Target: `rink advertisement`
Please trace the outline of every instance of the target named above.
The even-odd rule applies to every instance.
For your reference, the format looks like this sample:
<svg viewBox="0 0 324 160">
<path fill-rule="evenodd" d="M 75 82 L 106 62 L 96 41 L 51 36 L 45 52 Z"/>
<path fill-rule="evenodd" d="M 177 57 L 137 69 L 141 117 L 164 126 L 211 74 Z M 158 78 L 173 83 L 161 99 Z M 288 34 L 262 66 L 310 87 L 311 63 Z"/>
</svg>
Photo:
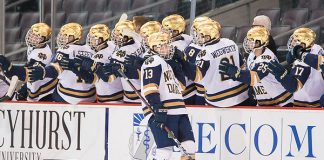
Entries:
<svg viewBox="0 0 324 160">
<path fill-rule="evenodd" d="M 108 159 L 107 154 L 108 148 L 107 143 L 108 129 L 108 109 L 102 108 L 89 108 L 88 106 L 80 107 L 71 105 L 43 104 L 37 104 L 11 103 L 7 104 L 1 103 L 0 112 L 0 160 L 85 160 L 94 159 L 101 160 Z"/>
<path fill-rule="evenodd" d="M 324 147 L 324 116 L 323 118 L 324 110 L 261 109 L 248 109 L 236 108 L 232 109 L 226 108 L 225 109 L 204 107 L 188 107 L 196 141 L 196 160 L 229 160 L 233 159 L 246 160 L 304 160 L 309 159 L 320 160 L 324 159 L 324 152 L 322 151 Z M 110 142 L 109 155 L 109 159 L 113 160 L 116 159 L 140 159 L 151 158 L 155 151 L 154 139 L 146 125 L 146 120 L 141 113 L 140 107 L 128 106 L 123 107 L 110 107 L 110 133 L 109 138 Z M 172 160 L 178 160 L 180 156 L 179 150 L 175 147 Z"/>
</svg>

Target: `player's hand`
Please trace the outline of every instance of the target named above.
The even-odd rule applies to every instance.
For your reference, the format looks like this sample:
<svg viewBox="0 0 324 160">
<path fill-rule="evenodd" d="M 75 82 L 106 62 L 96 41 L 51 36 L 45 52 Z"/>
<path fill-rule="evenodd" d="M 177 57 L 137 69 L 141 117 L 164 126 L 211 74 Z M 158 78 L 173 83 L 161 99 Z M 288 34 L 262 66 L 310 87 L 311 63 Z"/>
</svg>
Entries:
<svg viewBox="0 0 324 160">
<path fill-rule="evenodd" d="M 278 81 L 281 81 L 288 73 L 286 69 L 278 62 L 274 60 L 273 60 L 271 61 L 270 61 L 268 65 L 268 69 L 275 77 Z"/>
<path fill-rule="evenodd" d="M 125 65 L 132 66 L 136 68 L 136 69 L 140 69 L 145 60 L 145 59 L 138 56 L 132 55 L 126 55 L 125 60 Z"/>
<path fill-rule="evenodd" d="M 300 45 L 296 45 L 293 49 L 292 51 L 293 57 L 299 60 L 301 60 L 303 56 L 306 52 L 306 50 Z"/>
<path fill-rule="evenodd" d="M 119 64 L 114 63 L 110 63 L 104 66 L 99 66 L 95 73 L 96 73 L 97 76 L 101 79 L 106 82 L 108 82 L 109 79 L 108 79 L 110 75 L 115 75 L 115 76 L 119 75 L 118 70 L 119 69 L 121 69 L 121 65 Z"/>
<path fill-rule="evenodd" d="M 0 56 L 0 67 L 4 72 L 5 73 L 9 71 L 10 71 L 11 67 L 11 63 L 5 56 L 1 55 Z"/>
<path fill-rule="evenodd" d="M 219 73 L 222 74 L 228 75 L 229 77 L 235 79 L 239 77 L 240 75 L 240 69 L 238 69 L 238 67 L 229 63 L 225 62 L 221 62 L 219 66 Z"/>
<path fill-rule="evenodd" d="M 64 58 L 63 56 L 59 62 L 59 64 L 63 70 L 73 70 L 74 68 L 74 62 L 71 58 L 70 60 L 69 58 L 64 56 Z"/>
<path fill-rule="evenodd" d="M 82 69 L 86 70 L 84 71 L 89 71 L 93 72 L 97 69 L 96 66 L 97 68 L 97 63 L 93 60 L 91 58 L 80 56 L 76 56 L 78 57 L 75 57 L 76 62 L 80 64 Z"/>
<path fill-rule="evenodd" d="M 158 124 L 161 124 L 166 123 L 167 119 L 167 108 L 162 105 L 164 104 L 156 104 L 152 106 L 153 112 L 155 113 L 154 116 L 154 122 Z"/>
<path fill-rule="evenodd" d="M 34 66 L 28 67 L 28 81 L 31 82 L 31 83 L 39 80 L 43 80 L 45 77 L 45 72 L 46 72 L 44 67 L 40 65 L 41 66 Z"/>
<path fill-rule="evenodd" d="M 174 55 L 173 55 L 172 59 L 179 62 L 185 62 L 187 60 L 186 56 L 183 52 L 179 51 L 175 51 Z"/>
</svg>

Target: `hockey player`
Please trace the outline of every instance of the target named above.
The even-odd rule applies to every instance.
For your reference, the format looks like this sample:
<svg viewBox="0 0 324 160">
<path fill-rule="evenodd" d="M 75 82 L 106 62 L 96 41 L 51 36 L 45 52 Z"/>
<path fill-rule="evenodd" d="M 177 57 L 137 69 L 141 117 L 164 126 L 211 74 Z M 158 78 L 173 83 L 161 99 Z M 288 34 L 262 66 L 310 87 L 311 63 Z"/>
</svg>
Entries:
<svg viewBox="0 0 324 160">
<path fill-rule="evenodd" d="M 9 87 L 10 83 L 6 80 L 5 76 L 1 70 L 0 73 L 0 77 L 1 75 L 0 82 L 0 99 L 5 96 Z"/>
<path fill-rule="evenodd" d="M 306 64 L 300 60 L 296 60 L 292 63 L 295 64 L 289 74 L 286 69 L 277 62 L 273 62 L 269 63 L 269 70 L 274 74 L 277 79 L 289 92 L 293 93 L 294 99 L 294 106 L 307 107 L 320 107 L 320 98 L 324 92 L 324 82 L 323 77 L 321 71 L 315 69 Z M 307 51 L 310 54 L 318 55 L 323 54 L 323 49 L 319 45 L 315 44 L 316 35 L 314 31 L 308 28 L 300 28 L 295 30 L 287 44 L 289 49 L 292 49 L 296 51 L 300 49 Z"/>
<path fill-rule="evenodd" d="M 85 84 L 87 83 L 91 83 L 90 80 L 95 79 L 92 74 L 87 74 L 89 73 L 84 71 L 79 67 L 75 67 L 77 63 L 81 63 L 73 60 L 78 56 L 92 57 L 93 52 L 89 46 L 79 44 L 82 34 L 82 26 L 76 23 L 69 23 L 62 26 L 59 33 L 57 37 L 57 44 L 59 48 L 56 55 L 55 62 L 48 66 L 44 67 L 33 67 L 29 69 L 29 81 L 33 82 L 39 80 L 43 79 L 46 77 L 51 77 L 55 78 L 58 77 L 59 81 L 56 89 L 53 94 L 54 100 L 58 102 L 65 102 L 73 104 L 77 104 L 81 102 L 94 102 L 96 98 L 96 92 L 94 84 Z M 89 77 L 89 79 L 83 79 L 80 77 Z M 85 74 L 88 76 L 81 76 Z"/>
<path fill-rule="evenodd" d="M 54 78 L 45 78 L 41 80 L 31 83 L 27 81 L 28 75 L 26 77 L 27 67 L 36 67 L 37 66 L 44 67 L 50 63 L 52 56 L 51 48 L 46 44 L 49 39 L 51 35 L 51 28 L 47 24 L 43 23 L 37 23 L 32 25 L 26 34 L 25 41 L 28 47 L 27 52 L 27 66 L 23 67 L 17 66 L 9 68 L 12 70 L 10 72 L 8 71 L 4 73 L 9 77 L 14 76 L 12 75 L 17 75 L 21 81 L 27 82 L 27 88 L 28 94 L 27 101 L 52 101 L 52 94 L 57 84 L 58 79 Z M 8 63 L 12 66 L 8 59 L 2 62 Z M 8 66 L 7 64 L 2 66 Z M 0 62 L 1 64 L 1 59 Z"/>
<path fill-rule="evenodd" d="M 171 66 L 167 64 L 165 60 L 172 58 L 171 52 L 172 48 L 169 43 L 170 39 L 170 34 L 159 32 L 151 35 L 148 40 L 149 48 L 156 54 L 146 59 L 141 69 L 141 87 L 142 93 L 141 93 L 152 107 L 152 110 L 148 109 L 148 106 L 143 106 L 144 116 L 151 116 L 148 122 L 153 134 L 157 147 L 154 159 L 161 160 L 169 160 L 173 151 L 172 147 L 176 145 L 172 139 L 168 138 L 168 135 L 161 127 L 164 123 L 175 135 L 185 149 L 187 153 L 189 153 L 192 159 L 194 159 L 195 147 L 194 137 L 183 99 L 179 82 L 176 78 Z M 182 156 L 182 159 L 188 159 L 190 158 Z M 153 109 L 154 116 L 151 115 Z"/>
<path fill-rule="evenodd" d="M 209 17 L 201 16 L 203 17 L 198 17 L 193 21 L 190 32 L 192 37 L 193 37 L 192 43 L 187 47 L 186 48 L 184 52 L 188 61 L 191 63 L 195 64 L 196 62 L 196 58 L 198 54 L 201 50 L 202 46 L 198 44 L 197 30 L 199 25 L 204 22 L 211 20 Z M 204 105 L 205 103 L 205 97 L 204 99 L 205 90 L 203 86 L 197 83 L 198 84 L 195 83 L 191 80 L 186 77 L 186 89 L 183 96 L 185 97 L 185 103 L 188 104 Z M 191 71 L 194 72 L 194 70 Z"/>
<path fill-rule="evenodd" d="M 259 106 L 292 106 L 293 99 L 293 95 L 284 88 L 276 79 L 267 69 L 268 63 L 273 60 L 274 61 L 279 61 L 275 55 L 271 50 L 266 47 L 269 41 L 269 31 L 264 27 L 255 26 L 249 30 L 243 44 L 245 50 L 249 55 L 247 62 L 247 70 L 241 70 L 229 62 L 225 61 L 221 62 L 219 67 L 220 73 L 228 76 L 234 80 L 242 82 L 249 85 L 253 87 L 254 94 L 256 99 Z"/>
<path fill-rule="evenodd" d="M 125 34 L 124 30 L 128 30 L 132 32 L 135 32 L 133 22 L 126 20 L 124 21 L 118 22 L 115 26 L 112 36 L 114 40 L 116 45 L 119 47 L 117 51 L 113 53 L 111 60 L 111 63 L 118 64 L 122 67 L 126 67 L 124 68 L 127 72 L 125 73 L 138 90 L 140 90 L 139 70 L 136 69 L 138 68 L 131 67 L 124 65 L 126 55 L 130 55 L 141 56 L 142 53 L 143 55 L 144 50 L 141 44 L 141 42 L 135 41 L 134 38 L 129 35 Z M 127 83 L 125 79 L 118 77 L 115 80 L 121 81 L 124 92 L 124 99 L 123 97 L 124 102 L 133 103 L 140 103 L 140 99 L 132 89 Z"/>
<path fill-rule="evenodd" d="M 220 33 L 218 24 L 214 21 L 209 21 L 199 25 L 197 33 L 198 33 L 198 43 L 204 46 L 197 56 L 195 69 L 191 64 L 184 60 L 181 61 L 187 76 L 187 77 L 203 86 L 206 90 L 205 95 L 205 99 L 207 103 L 213 106 L 220 107 L 229 107 L 237 105 L 248 105 L 248 96 L 247 91 L 248 87 L 246 84 L 236 81 L 231 80 L 228 76 L 218 73 L 218 67 L 221 61 L 225 61 L 230 62 L 234 64 L 239 67 L 243 65 L 243 61 L 240 55 L 237 45 L 231 40 L 224 38 L 220 38 Z M 195 70 L 195 72 L 190 72 L 190 70 Z"/>
</svg>

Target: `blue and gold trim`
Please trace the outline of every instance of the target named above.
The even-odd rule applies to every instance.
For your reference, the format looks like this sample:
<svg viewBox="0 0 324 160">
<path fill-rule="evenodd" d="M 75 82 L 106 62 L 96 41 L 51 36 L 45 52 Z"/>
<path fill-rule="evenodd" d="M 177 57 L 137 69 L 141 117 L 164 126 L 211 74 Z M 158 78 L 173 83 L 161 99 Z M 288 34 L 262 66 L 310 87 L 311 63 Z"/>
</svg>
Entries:
<svg viewBox="0 0 324 160">
<path fill-rule="evenodd" d="M 290 98 L 294 95 L 289 92 L 286 91 L 281 94 L 273 98 L 269 99 L 257 100 L 258 105 L 261 106 L 274 106 L 284 103 L 290 99 Z"/>
<path fill-rule="evenodd" d="M 124 94 L 128 99 L 133 100 L 138 100 L 139 98 L 139 97 L 136 93 L 135 91 L 124 91 Z M 141 92 L 139 89 L 138 92 Z"/>
<path fill-rule="evenodd" d="M 244 92 L 248 90 L 248 85 L 247 85 L 243 83 L 237 86 L 220 92 L 213 94 L 205 94 L 207 100 L 213 102 L 215 102 L 223 100 L 230 98 L 231 98 Z"/>
<path fill-rule="evenodd" d="M 165 108 L 166 107 L 170 109 L 185 108 L 185 104 L 183 100 L 184 99 L 172 99 L 163 101 L 162 102 Z"/>
<path fill-rule="evenodd" d="M 121 92 L 117 92 L 113 94 L 109 95 L 97 95 L 97 98 L 98 102 L 102 102 L 100 103 L 105 102 L 120 101 L 123 99 L 123 91 L 119 91 Z"/>
<path fill-rule="evenodd" d="M 96 93 L 96 91 L 95 87 L 94 87 L 90 89 L 85 91 L 77 90 L 72 89 L 63 87 L 60 83 L 58 86 L 58 90 L 62 93 L 68 96 L 70 96 L 78 98 L 89 98 L 95 95 Z"/>
<path fill-rule="evenodd" d="M 183 92 L 183 96 L 185 96 L 196 90 L 196 86 L 195 83 L 193 83 L 188 86 L 186 86 L 186 88 Z"/>
<path fill-rule="evenodd" d="M 41 95 L 42 94 L 47 93 L 54 89 L 56 86 L 58 82 L 58 79 L 52 79 L 52 80 L 41 86 L 39 88 L 36 92 L 31 92 L 30 89 L 27 89 L 28 95 L 29 98 L 34 99 Z"/>
<path fill-rule="evenodd" d="M 320 102 L 319 101 L 309 102 L 302 101 L 294 100 L 294 106 L 301 107 L 320 107 Z"/>
<path fill-rule="evenodd" d="M 205 94 L 205 90 L 204 86 L 196 83 L 195 85 L 196 85 L 197 92 L 200 94 Z"/>
</svg>

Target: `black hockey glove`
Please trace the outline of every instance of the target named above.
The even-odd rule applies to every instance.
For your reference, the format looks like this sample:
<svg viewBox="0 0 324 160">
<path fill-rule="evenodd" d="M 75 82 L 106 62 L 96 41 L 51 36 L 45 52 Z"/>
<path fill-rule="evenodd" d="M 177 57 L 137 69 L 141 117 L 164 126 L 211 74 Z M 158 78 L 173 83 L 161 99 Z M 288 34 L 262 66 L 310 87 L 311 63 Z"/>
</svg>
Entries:
<svg viewBox="0 0 324 160">
<path fill-rule="evenodd" d="M 240 69 L 238 69 L 238 67 L 229 63 L 225 62 L 221 62 L 219 66 L 219 73 L 222 74 L 228 75 L 229 77 L 233 79 L 237 79 L 240 75 Z"/>
<path fill-rule="evenodd" d="M 293 49 L 292 51 L 293 55 L 293 57 L 299 60 L 301 60 L 303 56 L 306 52 L 306 50 L 300 45 L 296 45 Z"/>
<path fill-rule="evenodd" d="M 96 73 L 99 78 L 106 82 L 108 82 L 110 74 L 111 75 L 115 75 L 117 77 L 119 75 L 118 70 L 122 68 L 120 64 L 114 63 L 110 63 L 108 64 L 103 66 L 99 66 L 95 73 Z"/>
<path fill-rule="evenodd" d="M 76 62 L 81 64 L 81 69 L 82 67 L 85 71 L 89 71 L 94 72 L 97 68 L 97 63 L 93 60 L 91 58 L 80 56 L 78 56 L 74 59 L 79 62 Z"/>
<path fill-rule="evenodd" d="M 154 114 L 154 121 L 157 125 L 158 127 L 162 127 L 162 124 L 166 123 L 167 119 L 167 108 L 162 105 L 164 104 L 156 104 L 152 106 L 152 107 Z"/>
<path fill-rule="evenodd" d="M 43 80 L 45 77 L 46 72 L 44 67 L 40 65 L 38 66 L 34 66 L 28 67 L 28 81 L 32 83 L 33 82 L 40 80 Z"/>
<path fill-rule="evenodd" d="M 6 73 L 10 71 L 12 64 L 11 63 L 5 56 L 1 55 L 0 56 L 0 67 L 4 73 Z"/>
<path fill-rule="evenodd" d="M 141 69 L 142 64 L 144 63 L 145 59 L 138 56 L 132 55 L 126 55 L 125 60 L 125 65 L 132 66 L 136 68 L 137 69 Z"/>
</svg>

